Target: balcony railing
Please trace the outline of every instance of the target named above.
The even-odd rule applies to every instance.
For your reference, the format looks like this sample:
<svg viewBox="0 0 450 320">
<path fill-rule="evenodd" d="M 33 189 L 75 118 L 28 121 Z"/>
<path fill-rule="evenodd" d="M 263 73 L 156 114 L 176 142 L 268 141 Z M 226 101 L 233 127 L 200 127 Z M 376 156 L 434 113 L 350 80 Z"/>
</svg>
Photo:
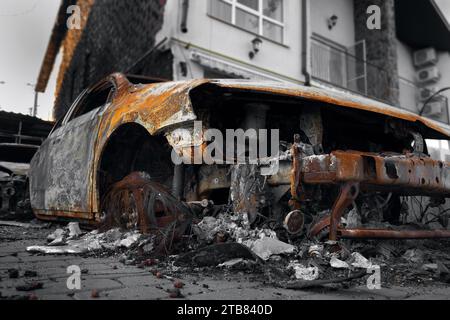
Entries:
<svg viewBox="0 0 450 320">
<path fill-rule="evenodd" d="M 347 90 L 355 92 L 373 99 L 377 100 L 417 113 L 421 110 L 426 99 L 420 96 L 421 88 L 411 81 L 403 78 L 376 65 L 366 61 L 365 42 L 360 42 L 351 48 L 344 48 L 320 39 L 313 38 L 311 44 L 311 65 L 312 77 L 316 80 Z M 442 105 L 442 112 L 425 112 L 423 115 L 450 125 L 448 102 L 448 98 L 443 95 L 439 95 L 432 100 Z"/>
</svg>

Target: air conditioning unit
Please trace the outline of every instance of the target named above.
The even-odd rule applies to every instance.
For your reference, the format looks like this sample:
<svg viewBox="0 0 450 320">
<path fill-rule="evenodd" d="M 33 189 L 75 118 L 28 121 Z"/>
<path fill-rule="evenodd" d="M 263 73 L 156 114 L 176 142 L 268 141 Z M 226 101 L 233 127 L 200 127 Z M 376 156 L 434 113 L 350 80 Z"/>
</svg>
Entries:
<svg viewBox="0 0 450 320">
<path fill-rule="evenodd" d="M 443 116 L 445 108 L 445 101 L 439 100 L 437 101 L 431 102 L 427 104 L 423 110 L 423 111 L 422 115 L 426 117 L 435 118 L 439 118 Z"/>
<path fill-rule="evenodd" d="M 438 60 L 436 50 L 433 48 L 428 48 L 426 49 L 420 50 L 415 52 L 414 55 L 414 65 L 417 67 L 421 67 L 429 65 L 434 65 L 436 64 Z"/>
<path fill-rule="evenodd" d="M 427 68 L 417 71 L 416 75 L 418 83 L 420 84 L 435 83 L 440 80 L 440 73 L 437 67 L 435 66 Z"/>
<path fill-rule="evenodd" d="M 431 98 L 438 90 L 437 87 L 424 87 L 419 90 L 419 100 L 422 102 L 424 102 Z"/>
</svg>

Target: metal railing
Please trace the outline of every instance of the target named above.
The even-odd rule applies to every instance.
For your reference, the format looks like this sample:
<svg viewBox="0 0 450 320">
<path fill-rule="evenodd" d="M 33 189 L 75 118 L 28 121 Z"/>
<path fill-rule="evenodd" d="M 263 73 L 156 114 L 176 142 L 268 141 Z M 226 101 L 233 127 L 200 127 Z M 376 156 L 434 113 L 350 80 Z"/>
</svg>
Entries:
<svg viewBox="0 0 450 320">
<path fill-rule="evenodd" d="M 420 97 L 421 88 L 411 81 L 401 77 L 372 63 L 366 61 L 365 43 L 361 41 L 351 48 L 345 48 L 338 45 L 328 43 L 321 39 L 313 38 L 311 42 L 311 72 L 314 79 L 343 89 L 355 92 L 373 99 L 381 101 L 415 113 L 419 113 L 423 105 L 423 98 Z M 429 117 L 435 120 L 450 124 L 448 104 L 448 100 L 446 96 L 440 95 L 434 100 L 442 102 L 442 113 Z"/>
</svg>

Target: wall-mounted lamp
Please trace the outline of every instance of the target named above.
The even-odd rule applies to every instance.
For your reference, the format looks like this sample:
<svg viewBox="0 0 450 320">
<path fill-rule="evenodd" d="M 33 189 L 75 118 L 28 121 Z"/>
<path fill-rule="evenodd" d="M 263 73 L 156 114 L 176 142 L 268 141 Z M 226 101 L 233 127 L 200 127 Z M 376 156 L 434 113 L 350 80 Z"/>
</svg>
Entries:
<svg viewBox="0 0 450 320">
<path fill-rule="evenodd" d="M 334 13 L 327 21 L 329 30 L 331 30 L 337 25 L 338 19 L 338 15 L 337 17 Z"/>
<path fill-rule="evenodd" d="M 253 59 L 258 53 L 261 49 L 261 48 L 263 41 L 259 38 L 257 37 L 251 41 L 253 50 L 249 52 L 249 55 L 250 59 Z"/>
</svg>

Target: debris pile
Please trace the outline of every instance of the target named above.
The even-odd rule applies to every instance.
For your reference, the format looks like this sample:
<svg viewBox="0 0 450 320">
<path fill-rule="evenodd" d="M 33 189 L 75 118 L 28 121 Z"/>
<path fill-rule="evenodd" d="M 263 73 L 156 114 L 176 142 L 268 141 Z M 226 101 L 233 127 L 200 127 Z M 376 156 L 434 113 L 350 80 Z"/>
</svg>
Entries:
<svg viewBox="0 0 450 320">
<path fill-rule="evenodd" d="M 82 232 L 78 224 L 79 223 L 71 223 L 64 229 L 57 229 L 47 237 L 48 244 L 43 246 L 31 246 L 27 247 L 27 252 L 50 254 L 79 254 L 101 250 L 114 250 L 118 248 L 130 248 L 140 240 L 142 236 L 138 231 L 123 232 L 117 228 L 101 233 L 97 230 L 88 233 Z"/>
<path fill-rule="evenodd" d="M 258 275 L 259 280 L 275 286 L 293 289 L 302 289 L 332 285 L 347 286 L 366 283 L 364 278 L 375 268 L 383 269 L 383 283 L 400 285 L 418 282 L 427 283 L 427 279 L 448 283 L 450 279 L 449 265 L 450 261 L 450 252 L 443 252 L 442 240 L 412 241 L 374 241 L 370 240 L 348 241 L 323 241 L 307 239 L 303 237 L 291 238 L 282 236 L 273 229 L 265 228 L 255 223 L 251 225 L 247 213 L 231 214 L 223 210 L 217 214 L 217 209 L 214 216 L 205 216 L 195 219 L 171 249 L 169 255 L 160 255 L 158 236 L 154 234 L 143 235 L 136 224 L 134 230 L 115 228 L 107 230 L 83 231 L 77 223 L 69 223 L 66 227 L 57 229 L 47 236 L 47 245 L 27 247 L 28 252 L 48 254 L 76 254 L 119 255 L 121 262 L 151 269 L 155 276 L 173 278 L 178 277 L 182 273 L 216 273 L 241 272 Z M 355 225 L 361 223 L 353 212 L 341 221 Z M 171 295 L 178 296 L 179 288 L 175 287 Z"/>
</svg>

